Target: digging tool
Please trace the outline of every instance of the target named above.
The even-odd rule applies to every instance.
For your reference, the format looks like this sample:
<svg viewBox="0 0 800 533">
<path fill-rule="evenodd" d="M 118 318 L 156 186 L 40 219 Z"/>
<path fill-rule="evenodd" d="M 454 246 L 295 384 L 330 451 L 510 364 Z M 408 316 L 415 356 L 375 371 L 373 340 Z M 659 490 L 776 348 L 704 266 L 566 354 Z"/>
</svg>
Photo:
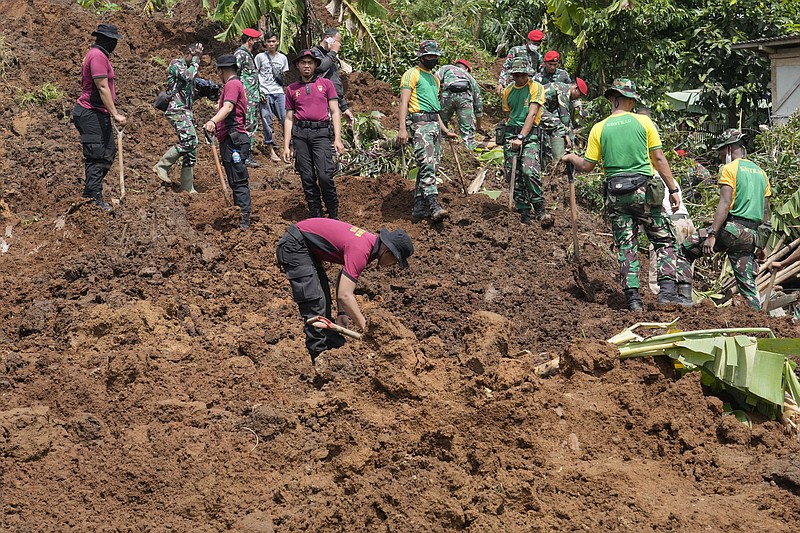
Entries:
<svg viewBox="0 0 800 533">
<path fill-rule="evenodd" d="M 80 200 L 72 203 L 66 211 L 64 215 L 72 214 L 76 212 L 82 207 L 88 204 L 93 202 L 95 200 L 92 198 L 84 198 Z"/>
<path fill-rule="evenodd" d="M 457 154 L 454 146 L 451 139 L 448 137 L 448 144 L 449 144 L 457 165 L 457 167 L 459 174 L 461 186 L 465 196 L 469 196 L 468 195 L 467 189 L 465 185 L 463 172 L 461 167 L 459 158 Z"/>
<path fill-rule="evenodd" d="M 773 290 L 776 279 L 777 273 L 777 269 L 772 269 L 770 277 L 769 284 L 766 290 L 765 298 L 763 304 L 763 309 L 766 314 L 769 315 L 769 302 L 772 295 Z"/>
<path fill-rule="evenodd" d="M 124 128 L 122 129 L 117 129 L 117 144 L 119 164 L 120 197 L 120 203 L 124 200 L 126 192 L 125 185 L 124 172 L 123 145 L 122 140 L 124 133 Z"/>
<path fill-rule="evenodd" d="M 221 192 L 227 208 L 231 206 L 227 191 L 227 185 L 224 172 L 221 165 L 219 152 L 213 136 L 208 131 L 203 129 L 208 144 L 210 144 L 214 160 L 218 173 L 221 185 Z"/>
<path fill-rule="evenodd" d="M 571 220 L 573 243 L 574 264 L 573 273 L 573 277 L 576 284 L 579 289 L 587 298 L 591 300 L 591 295 L 587 292 L 586 287 L 588 279 L 580 261 L 580 255 L 577 228 L 577 207 L 574 181 L 575 173 L 574 167 L 571 163 L 567 163 L 566 167 L 569 185 L 571 214 Z"/>
<path fill-rule="evenodd" d="M 508 206 L 509 210 L 513 210 L 514 206 L 514 199 L 513 197 L 515 186 L 518 155 L 515 153 L 512 157 L 512 164 L 510 181 L 509 188 L 509 197 Z"/>
<path fill-rule="evenodd" d="M 343 327 L 323 316 L 320 315 L 307 319 L 306 323 L 320 329 L 328 329 L 349 337 L 356 339 L 361 339 L 362 334 L 352 330 Z"/>
</svg>

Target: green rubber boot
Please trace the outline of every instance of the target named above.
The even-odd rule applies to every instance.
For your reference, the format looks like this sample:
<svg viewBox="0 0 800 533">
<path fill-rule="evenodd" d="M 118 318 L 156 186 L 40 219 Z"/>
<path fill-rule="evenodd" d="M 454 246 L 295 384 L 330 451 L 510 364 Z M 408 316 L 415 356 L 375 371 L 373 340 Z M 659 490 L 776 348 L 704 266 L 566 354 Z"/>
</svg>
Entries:
<svg viewBox="0 0 800 533">
<path fill-rule="evenodd" d="M 181 167 L 180 188 L 179 190 L 182 192 L 197 193 L 193 186 L 193 167 Z"/>
<path fill-rule="evenodd" d="M 169 175 L 169 171 L 181 156 L 176 147 L 174 146 L 167 151 L 153 168 L 161 181 L 166 184 L 170 184 L 171 182 Z"/>
</svg>

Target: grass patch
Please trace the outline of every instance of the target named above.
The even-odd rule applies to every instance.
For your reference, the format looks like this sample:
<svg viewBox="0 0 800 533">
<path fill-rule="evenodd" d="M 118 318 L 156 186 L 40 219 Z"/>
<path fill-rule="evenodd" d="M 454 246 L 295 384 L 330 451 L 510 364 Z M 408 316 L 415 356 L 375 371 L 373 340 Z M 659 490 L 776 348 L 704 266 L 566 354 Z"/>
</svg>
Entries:
<svg viewBox="0 0 800 533">
<path fill-rule="evenodd" d="M 0 33 L 0 74 L 5 75 L 6 69 L 16 63 L 17 59 L 7 39 L 6 35 Z"/>
<path fill-rule="evenodd" d="M 43 105 L 51 101 L 56 101 L 64 98 L 66 94 L 56 83 L 47 82 L 40 87 L 31 91 L 24 91 L 18 88 L 16 89 L 15 100 L 20 106 Z"/>
</svg>

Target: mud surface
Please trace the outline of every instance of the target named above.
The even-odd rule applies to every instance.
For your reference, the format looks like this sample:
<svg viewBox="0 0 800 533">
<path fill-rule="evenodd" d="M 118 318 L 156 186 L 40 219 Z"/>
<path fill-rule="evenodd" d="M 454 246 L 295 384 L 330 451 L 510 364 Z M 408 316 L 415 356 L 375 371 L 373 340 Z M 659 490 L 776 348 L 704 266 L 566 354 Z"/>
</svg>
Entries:
<svg viewBox="0 0 800 533">
<path fill-rule="evenodd" d="M 290 167 L 266 165 L 251 172 L 254 212 L 252 230 L 240 232 L 236 210 L 223 208 L 209 149 L 200 147 L 196 194 L 191 196 L 160 187 L 151 167 L 173 139 L 173 131 L 149 102 L 163 82 L 163 70 L 151 57 L 172 58 L 180 46 L 214 35 L 195 6 L 181 4 L 174 18 L 140 19 L 136 10 L 111 17 L 125 36 L 114 55 L 121 109 L 130 119 L 124 138 L 127 196 L 113 219 L 90 205 L 64 215 L 82 191 L 83 169 L 77 133 L 69 121 L 81 58 L 97 20 L 69 1 L 3 0 L 0 4 L 17 62 L 8 67 L 0 96 L 1 231 L 9 250 L 0 255 L 0 529 L 7 531 L 576 531 L 795 531 L 800 515 L 798 445 L 777 422 L 757 421 L 751 429 L 722 414 L 722 401 L 704 396 L 697 375 L 678 379 L 668 362 L 649 359 L 619 361 L 605 340 L 634 321 L 624 310 L 606 224 L 582 212 L 578 236 L 593 301 L 584 298 L 574 283 L 566 183 L 560 176 L 547 179 L 548 208 L 556 220 L 555 228 L 523 227 L 504 205 L 481 195 L 464 198 L 456 181 L 442 185 L 442 200 L 453 216 L 444 226 L 410 223 L 412 183 L 397 175 L 338 178 L 343 219 L 370 230 L 403 227 L 416 246 L 409 270 L 367 270 L 359 284 L 359 298 L 372 326 L 367 339 L 327 353 L 328 373 L 315 376 L 304 348 L 301 324 L 287 284 L 274 261 L 274 244 L 289 225 L 307 215 L 296 175 Z M 770 325 L 780 337 L 798 335 L 790 320 L 767 319 L 745 307 L 659 310 L 648 293 L 642 321 L 667 321 L 679 315 L 683 329 Z M 385 85 L 356 76 L 355 111 L 391 110 Z M 42 106 L 22 107 L 14 101 L 14 87 L 27 92 L 54 78 L 69 96 Z M 534 376 L 533 366 L 561 356 L 562 369 L 549 379 Z M 116 166 L 106 179 L 106 198 L 118 196 Z M 445 150 L 444 172 L 458 175 L 449 151 Z M 466 170 L 475 173 L 468 153 L 460 153 Z M 211 108 L 202 103 L 196 114 L 210 117 Z M 206 57 L 202 74 L 215 76 Z"/>
</svg>

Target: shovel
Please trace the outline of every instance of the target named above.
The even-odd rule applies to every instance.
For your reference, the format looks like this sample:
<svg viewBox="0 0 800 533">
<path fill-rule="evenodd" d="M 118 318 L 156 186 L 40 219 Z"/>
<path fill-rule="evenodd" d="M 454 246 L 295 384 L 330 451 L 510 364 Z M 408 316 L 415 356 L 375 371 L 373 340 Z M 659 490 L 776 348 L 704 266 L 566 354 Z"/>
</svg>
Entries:
<svg viewBox="0 0 800 533">
<path fill-rule="evenodd" d="M 221 185 L 221 191 L 226 207 L 230 207 L 230 202 L 227 191 L 227 185 L 224 172 L 221 165 L 219 151 L 213 137 L 207 130 L 203 129 L 207 142 L 211 147 L 213 157 L 218 173 Z"/>
<path fill-rule="evenodd" d="M 465 185 L 463 172 L 461 167 L 459 158 L 457 154 L 451 139 L 448 136 L 448 144 L 449 144 L 457 165 L 457 167 L 459 174 L 460 182 L 465 196 L 469 196 L 468 195 L 467 189 Z"/>
<path fill-rule="evenodd" d="M 509 188 L 509 195 L 508 208 L 513 211 L 514 205 L 514 193 L 516 177 L 516 172 L 518 156 L 516 153 L 512 157 L 512 164 L 510 181 Z"/>
<path fill-rule="evenodd" d="M 575 282 L 580 291 L 591 301 L 591 295 L 587 292 L 586 287 L 588 283 L 588 279 L 580 261 L 580 256 L 577 229 L 577 207 L 574 180 L 575 172 L 573 164 L 568 162 L 566 166 L 569 185 L 570 195 L 571 219 L 574 261 L 573 276 Z"/>
<path fill-rule="evenodd" d="M 312 317 L 306 320 L 306 324 L 310 325 L 319 329 L 327 329 L 355 339 L 361 339 L 362 334 L 352 330 L 343 327 L 323 316 L 319 315 L 319 316 Z"/>
<path fill-rule="evenodd" d="M 116 129 L 116 125 L 115 127 L 117 134 L 117 146 L 119 165 L 120 196 L 119 201 L 121 202 L 124 200 L 126 192 L 125 186 L 124 175 L 123 145 L 122 140 L 124 133 L 124 129 Z"/>
</svg>

